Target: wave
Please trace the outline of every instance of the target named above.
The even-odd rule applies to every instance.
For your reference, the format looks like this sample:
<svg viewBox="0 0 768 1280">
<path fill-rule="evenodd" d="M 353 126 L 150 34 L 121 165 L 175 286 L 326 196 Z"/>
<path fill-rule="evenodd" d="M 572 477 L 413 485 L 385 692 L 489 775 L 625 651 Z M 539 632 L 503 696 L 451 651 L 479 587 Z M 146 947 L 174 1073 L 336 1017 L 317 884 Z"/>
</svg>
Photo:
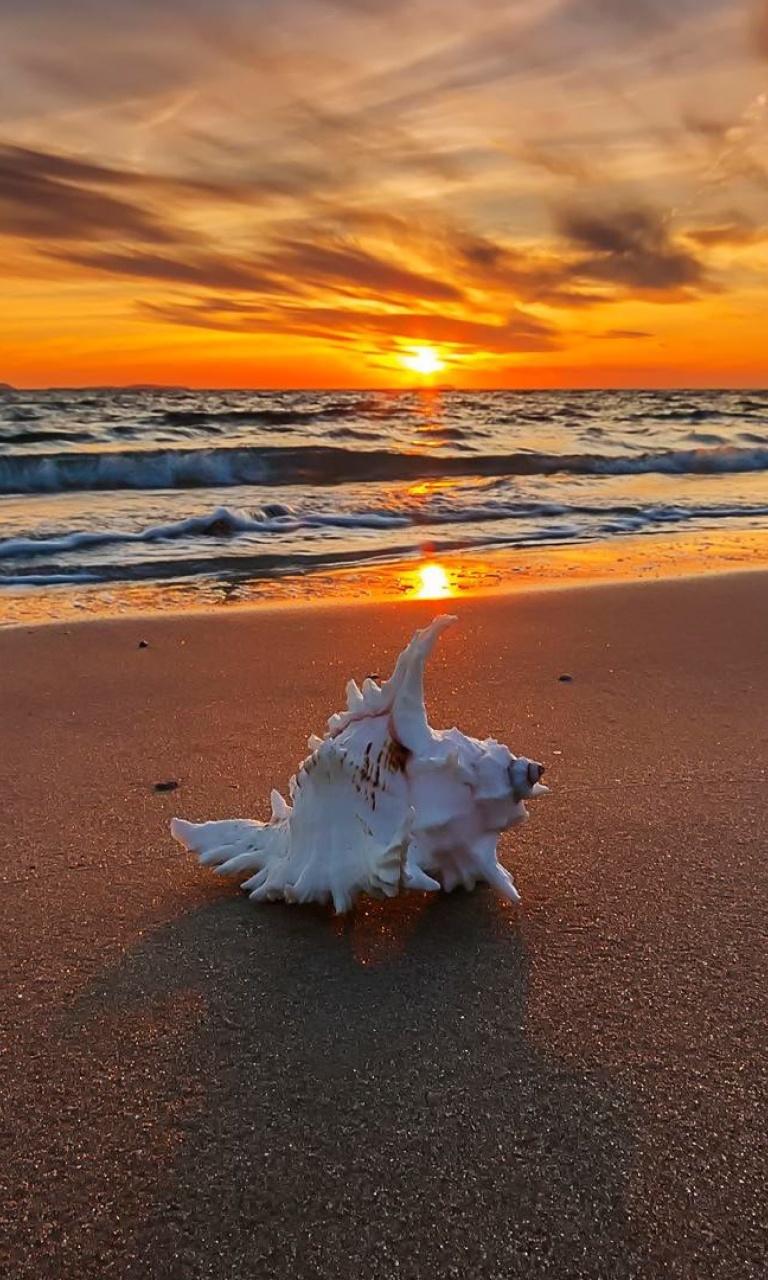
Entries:
<svg viewBox="0 0 768 1280">
<path fill-rule="evenodd" d="M 387 512 L 297 514 L 280 504 L 269 504 L 265 509 L 252 513 L 234 511 L 226 507 L 219 507 L 211 513 L 134 532 L 114 530 L 78 531 L 45 538 L 16 537 L 0 541 L 0 560 L 46 555 L 59 555 L 106 545 L 148 544 L 167 542 L 193 537 L 224 539 L 247 533 L 263 534 L 293 532 L 303 528 L 357 528 L 376 529 L 405 527 L 413 522 L 406 517 Z"/>
<path fill-rule="evenodd" d="M 333 439 L 342 440 L 347 439 L 365 441 L 375 441 L 380 439 L 379 433 L 350 427 L 341 427 L 329 429 L 326 434 Z"/>
<path fill-rule="evenodd" d="M 539 530 L 551 536 L 555 528 L 554 521 L 566 519 L 605 534 L 627 533 L 704 520 L 744 519 L 768 516 L 768 506 L 641 506 L 630 504 L 602 506 L 575 504 L 493 502 L 472 505 L 442 501 L 436 504 L 414 505 L 355 511 L 296 511 L 277 502 L 248 513 L 221 506 L 208 513 L 136 531 L 109 530 L 73 531 L 46 537 L 14 537 L 0 540 L 0 562 L 22 561 L 43 556 L 60 557 L 109 546 L 166 544 L 199 538 L 218 545 L 251 533 L 263 537 L 329 529 L 389 531 L 447 526 L 535 522 Z M 516 532 L 505 535 L 505 540 L 516 541 L 520 535 Z"/>
<path fill-rule="evenodd" d="M 11 589 L 44 586 L 80 586 L 182 580 L 191 578 L 242 581 L 298 575 L 346 567 L 399 562 L 424 552 L 423 534 L 414 532 L 420 523 L 471 525 L 463 531 L 432 535 L 428 543 L 431 556 L 460 551 L 524 550 L 528 548 L 591 543 L 612 536 L 633 535 L 654 536 L 680 523 L 742 517 L 768 516 L 768 506 L 744 508 L 623 507 L 607 508 L 531 505 L 529 510 L 508 511 L 507 517 L 529 515 L 534 520 L 546 513 L 556 518 L 531 526 L 519 525 L 504 532 L 470 527 L 483 520 L 504 520 L 502 509 L 457 509 L 452 512 L 433 513 L 428 521 L 419 522 L 394 512 L 292 514 L 264 519 L 220 508 L 209 516 L 198 517 L 134 534 L 74 534 L 57 539 L 16 539 L 0 544 L 0 559 L 48 553 L 52 560 L 34 567 L 10 562 L 0 569 L 0 586 Z M 255 529 L 274 532 L 336 525 L 351 528 L 415 529 L 413 534 L 383 544 L 375 542 L 351 548 L 320 541 L 314 551 L 293 546 L 269 548 L 246 543 L 224 550 L 222 539 Z M 206 555 L 183 548 L 181 555 L 96 563 L 60 563 L 54 557 L 62 552 L 117 542 L 144 542 L 164 544 L 191 534 L 219 535 L 218 545 Z"/>
<path fill-rule="evenodd" d="M 0 425 L 0 445 L 43 443 L 54 444 L 59 441 L 63 441 L 75 443 L 86 443 L 94 438 L 92 433 L 80 431 L 46 429 L 22 429 L 10 430 Z"/>
<path fill-rule="evenodd" d="M 337 548 L 312 552 L 261 552 L 237 555 L 218 555 L 201 562 L 200 557 L 145 560 L 129 564 L 107 563 L 67 569 L 55 564 L 31 572 L 23 571 L 0 576 L 0 587 L 112 584 L 122 582 L 165 581 L 192 577 L 242 579 L 278 577 L 351 566 L 401 561 L 413 556 L 418 549 L 412 542 L 402 544 L 345 550 Z M 580 531 L 576 526 L 562 525 L 553 528 L 523 531 L 514 537 L 445 537 L 433 541 L 430 548 L 433 555 L 470 548 L 516 547 L 556 545 L 579 538 Z"/>
<path fill-rule="evenodd" d="M 252 409 L 197 410 L 176 409 L 166 410 L 159 419 L 166 425 L 187 427 L 194 426 L 241 425 L 279 426 L 303 425 L 315 421 L 347 417 L 359 411 L 358 404 L 336 403 L 313 409 L 283 407 Z"/>
<path fill-rule="evenodd" d="M 33 455 L 10 454 L 0 458 L 0 494 L 133 489 L 145 490 L 306 484 L 324 486 L 354 482 L 412 482 L 425 479 L 464 476 L 552 475 L 557 473 L 616 476 L 651 473 L 699 475 L 754 472 L 768 470 L 768 447 L 743 448 L 727 446 L 679 451 L 671 450 L 629 455 L 572 454 L 560 455 L 527 451 L 493 455 L 422 454 L 383 450 L 355 450 L 329 446 L 265 447 L 205 449 L 154 449 L 130 451 L 49 453 Z"/>
</svg>

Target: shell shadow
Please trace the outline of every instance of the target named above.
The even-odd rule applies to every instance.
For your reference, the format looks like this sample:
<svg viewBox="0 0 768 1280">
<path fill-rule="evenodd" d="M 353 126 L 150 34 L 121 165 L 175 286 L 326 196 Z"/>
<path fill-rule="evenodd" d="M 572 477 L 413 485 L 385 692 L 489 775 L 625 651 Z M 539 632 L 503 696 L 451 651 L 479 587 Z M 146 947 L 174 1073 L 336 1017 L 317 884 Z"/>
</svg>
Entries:
<svg viewBox="0 0 768 1280">
<path fill-rule="evenodd" d="M 341 924 L 320 908 L 258 907 L 228 895 L 151 933 L 68 1010 L 64 1035 L 92 1035 L 106 1008 L 114 1019 L 137 1008 L 183 1006 L 193 991 L 199 1012 L 176 1042 L 173 1073 L 164 1076 L 176 1133 L 173 1150 L 132 1235 L 131 1254 L 141 1275 L 308 1277 L 534 1276 L 629 1275 L 629 1227 L 621 1200 L 635 1139 L 628 1104 L 611 1089 L 561 1067 L 528 1041 L 525 1024 L 530 964 L 513 914 L 487 892 L 373 904 Z"/>
</svg>

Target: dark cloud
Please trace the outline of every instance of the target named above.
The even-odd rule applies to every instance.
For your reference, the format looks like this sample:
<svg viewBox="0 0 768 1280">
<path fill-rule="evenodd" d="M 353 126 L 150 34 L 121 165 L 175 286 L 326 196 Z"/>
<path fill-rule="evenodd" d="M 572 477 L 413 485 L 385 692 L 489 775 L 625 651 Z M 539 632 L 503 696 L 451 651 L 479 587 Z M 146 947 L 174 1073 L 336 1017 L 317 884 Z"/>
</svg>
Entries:
<svg viewBox="0 0 768 1280">
<path fill-rule="evenodd" d="M 537 303 L 557 308 L 582 308 L 592 306 L 605 301 L 604 293 L 591 290 L 575 278 L 570 261 L 561 255 L 536 249 L 528 249 L 496 243 L 488 237 L 473 237 L 460 233 L 452 239 L 458 269 L 469 269 L 473 284 L 486 290 L 502 291 L 525 303 Z"/>
<path fill-rule="evenodd" d="M 221 181 L 113 167 L 73 156 L 24 147 L 0 144 L 0 231 L 34 242 L 81 243 L 103 240 L 120 243 L 119 253 L 70 252 L 65 255 L 72 262 L 121 275 L 200 283 L 207 277 L 211 288 L 259 288 L 269 277 L 252 261 L 244 265 L 217 253 L 194 254 L 193 249 L 204 233 L 187 232 L 159 210 L 192 211 L 198 215 L 202 205 L 227 203 L 259 208 L 273 197 L 303 193 L 309 174 L 299 166 L 272 164 L 267 172 L 238 175 Z M 123 249 L 126 244 L 185 247 L 185 259 Z"/>
<path fill-rule="evenodd" d="M 221 290 L 228 289 L 253 293 L 279 293 L 289 295 L 296 292 L 287 280 L 277 281 L 259 270 L 257 265 L 243 261 L 229 260 L 216 254 L 191 251 L 182 257 L 156 253 L 106 252 L 74 251 L 48 255 L 72 264 L 118 276 L 129 277 Z"/>
<path fill-rule="evenodd" d="M 753 12 L 752 27 L 755 49 L 762 58 L 768 59 L 768 0 L 760 0 L 755 6 Z"/>
<path fill-rule="evenodd" d="M 298 278 L 301 283 L 334 288 L 349 288 L 378 295 L 409 296 L 431 301 L 460 301 L 462 292 L 454 285 L 434 276 L 422 274 L 377 257 L 361 248 L 349 245 L 294 241 L 280 243 L 275 252 L 264 257 L 263 262 L 274 273 Z"/>
<path fill-rule="evenodd" d="M 138 205 L 87 185 L 79 185 L 73 176 L 77 164 L 69 174 L 65 163 L 61 174 L 57 173 L 55 163 L 50 169 L 40 162 L 40 154 L 13 147 L 0 147 L 0 230 L 12 235 L 34 240 L 59 241 L 81 240 L 100 237 L 121 237 L 144 243 L 164 244 L 172 240 L 174 235 L 157 215 Z"/>
<path fill-rule="evenodd" d="M 505 249 L 494 242 L 488 237 L 458 235 L 456 246 L 460 256 L 469 264 L 474 267 L 493 270 L 501 264 L 505 257 Z"/>
<path fill-rule="evenodd" d="M 248 172 L 235 166 L 226 178 L 206 178 L 117 167 L 86 160 L 76 156 L 26 147 L 0 144 L 0 174 L 12 172 L 17 178 L 41 183 L 54 182 L 103 190 L 116 189 L 169 198 L 226 200 L 253 204 L 275 195 L 301 195 L 322 182 L 322 171 L 317 167 L 286 162 L 255 163 L 252 150 L 247 152 L 250 163 Z M 244 148 L 237 148 L 235 155 L 242 161 L 246 153 Z M 210 139 L 212 149 L 221 150 L 221 144 Z"/>
<path fill-rule="evenodd" d="M 691 249 L 673 240 L 668 225 L 653 210 L 637 208 L 619 210 L 611 213 L 593 212 L 579 208 L 564 208 L 559 215 L 559 230 L 579 255 L 573 265 L 574 273 L 589 279 L 646 293 L 678 295 L 708 287 L 704 267 Z"/>
<path fill-rule="evenodd" d="M 4 176 L 11 172 L 16 178 L 20 176 L 28 180 L 48 180 L 102 187 L 119 184 L 134 185 L 142 182 L 142 175 L 128 173 L 72 157 L 21 146 L 5 145 L 0 147 L 0 162 Z"/>
</svg>

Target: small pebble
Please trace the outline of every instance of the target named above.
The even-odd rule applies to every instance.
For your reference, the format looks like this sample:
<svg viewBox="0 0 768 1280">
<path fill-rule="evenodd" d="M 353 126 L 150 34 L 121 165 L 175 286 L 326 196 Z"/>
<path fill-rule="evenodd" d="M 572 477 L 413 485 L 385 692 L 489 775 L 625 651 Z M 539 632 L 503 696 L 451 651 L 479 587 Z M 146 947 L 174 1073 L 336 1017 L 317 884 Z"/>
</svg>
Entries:
<svg viewBox="0 0 768 1280">
<path fill-rule="evenodd" d="M 149 643 L 143 639 L 138 642 L 138 648 L 141 649 L 149 647 Z"/>
<path fill-rule="evenodd" d="M 154 784 L 154 792 L 169 792 L 178 788 L 179 784 L 177 780 L 169 780 L 167 781 L 158 782 Z"/>
<path fill-rule="evenodd" d="M 565 673 L 559 676 L 559 682 L 570 682 L 573 680 L 573 676 L 569 674 Z"/>
</svg>

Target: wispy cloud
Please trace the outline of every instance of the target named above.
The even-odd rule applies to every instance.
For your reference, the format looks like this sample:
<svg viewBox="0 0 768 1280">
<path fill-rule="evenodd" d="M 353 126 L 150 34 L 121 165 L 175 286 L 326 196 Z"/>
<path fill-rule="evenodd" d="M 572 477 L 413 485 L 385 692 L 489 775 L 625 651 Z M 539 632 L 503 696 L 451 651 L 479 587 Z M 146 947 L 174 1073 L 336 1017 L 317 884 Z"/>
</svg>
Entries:
<svg viewBox="0 0 768 1280">
<path fill-rule="evenodd" d="M 720 224 L 686 229 L 685 238 L 705 248 L 722 246 L 737 247 L 754 245 L 768 242 L 768 226 L 758 226 L 735 217 L 732 221 Z"/>
<path fill-rule="evenodd" d="M 617 328 L 610 329 L 598 335 L 601 339 L 628 341 L 652 339 L 655 335 L 651 332 L 640 330 L 624 329 Z"/>
<path fill-rule="evenodd" d="M 345 345 L 358 338 L 375 340 L 377 349 L 395 350 L 410 344 L 433 343 L 454 349 L 458 354 L 509 355 L 520 352 L 555 351 L 561 344 L 557 328 L 517 309 L 497 325 L 434 313 L 399 311 L 381 313 L 309 306 L 299 308 L 284 306 L 271 310 L 262 306 L 234 303 L 228 299 L 200 299 L 190 304 L 148 304 L 146 311 L 156 318 L 160 317 L 173 323 L 236 333 L 270 333 L 278 323 L 282 333 L 321 338 L 328 343 Z"/>
</svg>

